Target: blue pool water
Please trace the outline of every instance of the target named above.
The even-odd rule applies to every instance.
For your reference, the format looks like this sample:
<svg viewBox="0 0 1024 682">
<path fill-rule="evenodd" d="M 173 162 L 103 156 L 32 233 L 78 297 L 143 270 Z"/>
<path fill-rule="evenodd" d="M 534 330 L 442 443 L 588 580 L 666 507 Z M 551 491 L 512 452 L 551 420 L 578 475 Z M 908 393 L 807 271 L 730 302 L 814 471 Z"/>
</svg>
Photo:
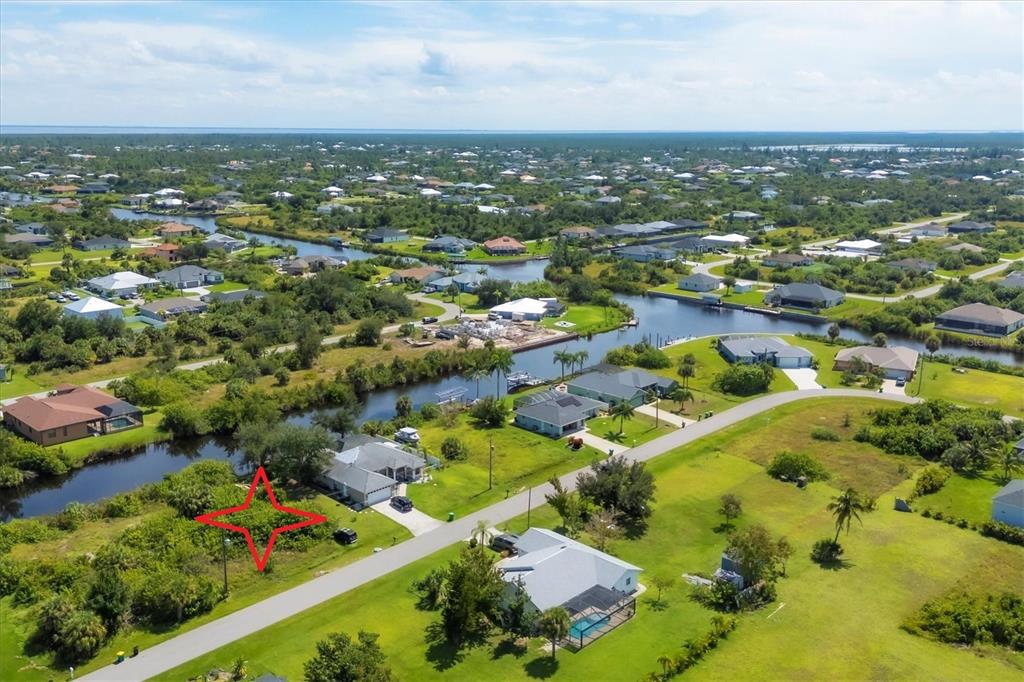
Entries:
<svg viewBox="0 0 1024 682">
<path fill-rule="evenodd" d="M 609 625 L 607 617 L 594 614 L 587 616 L 577 621 L 572 624 L 569 633 L 570 638 L 577 640 L 586 635 L 593 636 Z"/>
</svg>

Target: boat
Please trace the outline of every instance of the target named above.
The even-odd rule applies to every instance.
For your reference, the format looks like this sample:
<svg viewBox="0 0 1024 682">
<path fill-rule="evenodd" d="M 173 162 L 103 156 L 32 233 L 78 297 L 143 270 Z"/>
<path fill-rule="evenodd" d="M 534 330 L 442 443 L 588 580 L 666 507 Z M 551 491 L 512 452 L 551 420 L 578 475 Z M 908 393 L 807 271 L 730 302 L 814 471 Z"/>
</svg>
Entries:
<svg viewBox="0 0 1024 682">
<path fill-rule="evenodd" d="M 339 237 L 332 236 L 327 239 L 327 243 L 332 246 L 336 248 L 345 248 L 346 246 L 345 242 Z"/>
</svg>

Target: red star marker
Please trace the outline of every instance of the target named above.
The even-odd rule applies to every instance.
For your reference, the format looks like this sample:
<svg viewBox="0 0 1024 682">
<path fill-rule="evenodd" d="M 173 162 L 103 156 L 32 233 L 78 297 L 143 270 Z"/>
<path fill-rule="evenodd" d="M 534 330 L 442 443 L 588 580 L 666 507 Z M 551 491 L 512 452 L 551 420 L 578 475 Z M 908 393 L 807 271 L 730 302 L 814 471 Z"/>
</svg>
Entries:
<svg viewBox="0 0 1024 682">
<path fill-rule="evenodd" d="M 326 522 L 327 518 L 322 515 L 281 505 L 276 498 L 264 469 L 261 465 L 256 473 L 244 502 L 240 505 L 197 516 L 195 521 L 208 525 L 238 532 L 244 535 L 258 571 L 263 571 L 270 557 L 276 538 L 280 533 Z M 261 480 L 266 490 L 270 503 L 278 511 L 301 517 L 306 520 L 277 527 L 272 532 L 262 556 L 258 553 L 248 528 L 215 520 L 215 518 L 232 514 L 249 508 L 257 488 Z"/>
</svg>

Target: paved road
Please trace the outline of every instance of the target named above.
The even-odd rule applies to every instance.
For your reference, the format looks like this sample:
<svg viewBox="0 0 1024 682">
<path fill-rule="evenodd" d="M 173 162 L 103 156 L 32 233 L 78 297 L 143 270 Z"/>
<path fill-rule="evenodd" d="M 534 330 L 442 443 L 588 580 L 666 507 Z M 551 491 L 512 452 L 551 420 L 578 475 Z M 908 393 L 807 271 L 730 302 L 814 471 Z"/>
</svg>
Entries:
<svg viewBox="0 0 1024 682">
<path fill-rule="evenodd" d="M 438 317 L 439 322 L 455 319 L 461 315 L 460 308 L 455 304 L 431 298 L 419 293 L 407 294 L 407 297 L 415 301 L 440 306 L 445 310 Z M 219 356 L 198 361 L 178 365 L 175 369 L 192 371 L 222 362 L 223 358 Z M 288 343 L 268 349 L 266 353 L 281 353 L 294 349 L 295 343 Z M 104 388 L 112 381 L 123 379 L 125 377 L 114 377 L 85 384 L 97 388 Z M 334 335 L 323 338 L 321 345 L 334 345 L 343 337 L 340 335 Z M 402 324 L 394 324 L 383 328 L 381 333 L 388 334 L 397 332 Z M 22 396 L 15 396 L 0 400 L 0 406 L 10 404 Z M 29 395 L 33 397 L 40 398 L 49 395 L 49 390 Z"/>
<path fill-rule="evenodd" d="M 399 569 L 469 537 L 478 521 L 483 520 L 494 526 L 525 513 L 530 499 L 535 507 L 544 502 L 544 495 L 553 489 L 546 483 L 532 489 L 532 494 L 523 492 L 486 508 L 326 574 L 154 646 L 119 665 L 109 665 L 80 679 L 97 681 L 142 680 L 152 677 Z M 770 409 L 795 401 L 819 397 L 863 397 L 909 403 L 918 399 L 852 389 L 823 389 L 772 394 L 750 401 L 624 452 L 626 458 L 645 461 Z M 579 470 L 563 475 L 560 480 L 567 489 L 574 489 Z"/>
</svg>

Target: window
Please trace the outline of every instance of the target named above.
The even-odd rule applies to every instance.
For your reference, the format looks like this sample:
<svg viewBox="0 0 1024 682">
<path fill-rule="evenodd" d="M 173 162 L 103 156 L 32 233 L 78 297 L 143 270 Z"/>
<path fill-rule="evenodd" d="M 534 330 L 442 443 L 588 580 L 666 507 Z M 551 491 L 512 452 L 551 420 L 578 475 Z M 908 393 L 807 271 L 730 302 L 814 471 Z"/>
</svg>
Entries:
<svg viewBox="0 0 1024 682">
<path fill-rule="evenodd" d="M 57 433 L 55 429 L 53 430 L 49 430 L 47 433 L 47 437 L 51 438 L 56 436 Z"/>
<path fill-rule="evenodd" d="M 626 585 L 630 585 L 631 583 L 631 578 L 627 577 L 626 581 Z"/>
</svg>

